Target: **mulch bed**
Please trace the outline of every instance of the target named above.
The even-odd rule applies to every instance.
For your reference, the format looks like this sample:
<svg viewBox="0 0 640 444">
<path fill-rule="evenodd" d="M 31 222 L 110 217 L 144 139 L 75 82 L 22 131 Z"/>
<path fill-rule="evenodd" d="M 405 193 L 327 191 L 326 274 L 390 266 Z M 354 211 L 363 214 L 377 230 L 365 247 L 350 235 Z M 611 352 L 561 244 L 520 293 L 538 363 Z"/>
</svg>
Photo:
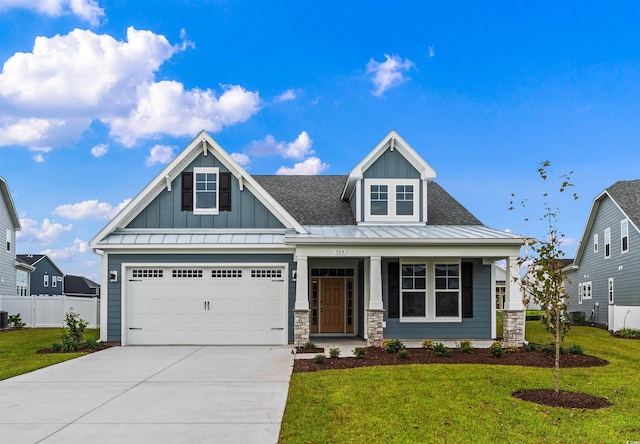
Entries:
<svg viewBox="0 0 640 444">
<path fill-rule="evenodd" d="M 412 356 L 408 359 L 400 358 L 397 354 L 385 352 L 381 348 L 373 347 L 368 347 L 364 358 L 347 357 L 341 358 L 326 358 L 323 363 L 319 364 L 312 359 L 294 359 L 293 373 L 387 365 L 425 364 L 479 364 L 523 366 L 547 368 L 553 368 L 555 364 L 555 357 L 540 351 L 530 352 L 520 348 L 515 352 L 507 353 L 501 357 L 493 357 L 487 349 L 475 349 L 470 353 L 464 353 L 459 349 L 451 349 L 451 355 L 446 357 L 437 356 L 432 350 L 417 348 L 407 349 Z M 562 391 L 556 394 L 554 390 L 542 389 L 516 391 L 512 396 L 531 402 L 554 407 L 582 409 L 595 409 L 608 407 L 612 405 L 605 399 L 586 394 Z M 565 354 L 561 356 L 560 368 L 592 367 L 608 365 L 608 361 L 593 356 L 573 354 Z"/>
<path fill-rule="evenodd" d="M 49 354 L 72 353 L 92 353 L 100 351 L 109 348 L 113 346 L 112 344 L 104 343 L 98 343 L 98 348 L 90 348 L 86 346 L 81 347 L 77 350 L 73 352 L 69 352 L 55 351 L 51 348 L 42 349 L 35 352 L 38 354 Z"/>
<path fill-rule="evenodd" d="M 296 348 L 295 352 L 298 354 L 307 354 L 314 353 L 312 354 L 324 353 L 324 348 L 322 347 L 317 347 L 313 348 Z"/>
</svg>

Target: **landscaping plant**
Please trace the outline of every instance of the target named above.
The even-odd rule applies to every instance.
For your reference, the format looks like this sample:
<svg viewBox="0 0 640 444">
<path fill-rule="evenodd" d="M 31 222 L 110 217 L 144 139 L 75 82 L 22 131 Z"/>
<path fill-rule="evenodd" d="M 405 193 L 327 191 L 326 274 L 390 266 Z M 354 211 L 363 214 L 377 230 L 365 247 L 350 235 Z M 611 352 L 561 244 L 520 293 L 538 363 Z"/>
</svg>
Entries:
<svg viewBox="0 0 640 444">
<path fill-rule="evenodd" d="M 14 328 L 18 328 L 19 329 L 25 326 L 25 323 L 22 321 L 20 313 L 17 314 L 8 316 L 8 321 Z"/>
<path fill-rule="evenodd" d="M 339 347 L 330 347 L 329 352 L 329 356 L 332 358 L 337 358 L 339 357 L 341 352 Z"/>
<path fill-rule="evenodd" d="M 65 323 L 66 327 L 62 337 L 62 343 L 53 343 L 52 348 L 56 351 L 73 352 L 78 350 L 84 343 L 83 334 L 88 322 L 84 320 L 76 313 L 71 309 L 65 314 Z"/>
</svg>

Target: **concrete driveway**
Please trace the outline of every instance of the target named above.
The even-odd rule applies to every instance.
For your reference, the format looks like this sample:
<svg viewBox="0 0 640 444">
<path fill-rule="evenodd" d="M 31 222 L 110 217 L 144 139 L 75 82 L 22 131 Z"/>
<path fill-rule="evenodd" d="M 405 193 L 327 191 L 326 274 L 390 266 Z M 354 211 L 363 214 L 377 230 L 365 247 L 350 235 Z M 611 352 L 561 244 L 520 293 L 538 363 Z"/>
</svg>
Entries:
<svg viewBox="0 0 640 444">
<path fill-rule="evenodd" d="M 147 347 L 115 347 L 0 382 L 0 443 L 189 443 L 276 443 L 286 401 L 293 360 L 290 347 L 248 346 L 161 346 Z"/>
</svg>

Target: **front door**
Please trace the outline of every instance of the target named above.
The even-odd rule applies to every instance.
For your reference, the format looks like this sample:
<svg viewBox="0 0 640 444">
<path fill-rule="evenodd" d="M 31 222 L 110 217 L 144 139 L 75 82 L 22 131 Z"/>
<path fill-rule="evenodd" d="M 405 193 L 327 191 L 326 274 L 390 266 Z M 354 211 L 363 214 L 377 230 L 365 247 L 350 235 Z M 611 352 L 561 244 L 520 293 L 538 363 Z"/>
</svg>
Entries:
<svg viewBox="0 0 640 444">
<path fill-rule="evenodd" d="M 321 313 L 320 318 L 320 331 L 323 333 L 344 333 L 345 329 L 345 320 L 344 311 L 345 307 L 344 298 L 344 279 L 340 278 L 333 279 L 324 277 L 321 281 L 321 300 L 320 309 Z"/>
</svg>

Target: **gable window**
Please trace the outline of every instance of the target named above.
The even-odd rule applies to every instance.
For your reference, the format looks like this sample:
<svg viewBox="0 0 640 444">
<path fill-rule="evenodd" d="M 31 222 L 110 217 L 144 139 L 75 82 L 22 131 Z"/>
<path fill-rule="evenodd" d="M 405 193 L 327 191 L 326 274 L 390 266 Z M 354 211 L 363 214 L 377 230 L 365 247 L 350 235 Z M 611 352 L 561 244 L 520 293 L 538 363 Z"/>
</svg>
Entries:
<svg viewBox="0 0 640 444">
<path fill-rule="evenodd" d="M 400 221 L 405 221 L 410 222 L 419 220 L 419 180 L 415 179 L 365 179 L 365 221 L 383 221 L 387 222 Z"/>
<path fill-rule="evenodd" d="M 7 228 L 6 231 L 6 250 L 11 253 L 12 230 L 11 232 L 11 229 Z"/>
<path fill-rule="evenodd" d="M 43 283 L 44 287 L 48 287 L 49 285 L 49 276 L 46 274 L 45 273 Z"/>
<path fill-rule="evenodd" d="M 604 255 L 605 259 L 611 257 L 611 233 L 610 228 L 606 228 L 604 231 Z"/>
<path fill-rule="evenodd" d="M 57 281 L 56 276 L 52 276 L 51 281 L 52 287 L 57 287 Z"/>
<path fill-rule="evenodd" d="M 598 253 L 599 247 L 598 241 L 599 241 L 597 232 L 595 235 L 594 233 L 593 244 L 593 249 L 594 253 Z"/>
<path fill-rule="evenodd" d="M 614 278 L 608 278 L 608 300 L 609 304 L 613 304 L 614 302 Z"/>
<path fill-rule="evenodd" d="M 629 237 L 628 220 L 626 219 L 621 221 L 621 253 L 623 254 L 628 252 L 629 250 Z"/>
<path fill-rule="evenodd" d="M 194 214 L 218 214 L 218 168 L 194 168 L 194 201 L 193 210 Z"/>
</svg>

